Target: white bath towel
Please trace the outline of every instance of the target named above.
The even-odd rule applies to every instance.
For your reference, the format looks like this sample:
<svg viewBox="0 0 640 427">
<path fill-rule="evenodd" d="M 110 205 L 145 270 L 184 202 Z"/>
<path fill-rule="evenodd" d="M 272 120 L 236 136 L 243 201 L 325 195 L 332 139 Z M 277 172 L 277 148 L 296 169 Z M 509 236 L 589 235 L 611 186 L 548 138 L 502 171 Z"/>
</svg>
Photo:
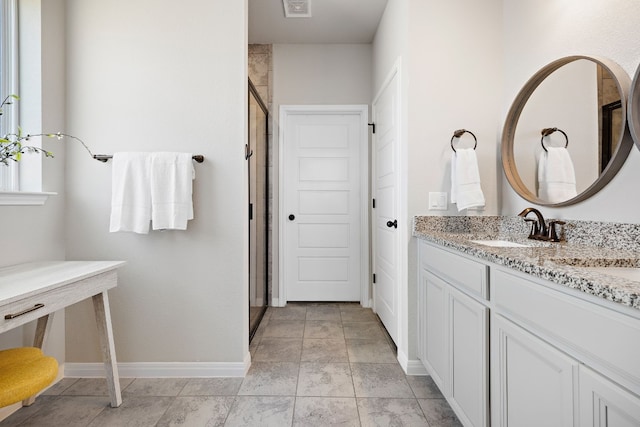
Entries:
<svg viewBox="0 0 640 427">
<path fill-rule="evenodd" d="M 191 153 L 158 152 L 151 155 L 150 177 L 152 229 L 157 230 L 171 229 L 182 230 L 187 229 L 187 221 L 193 219 L 192 184 L 195 173 Z"/>
<path fill-rule="evenodd" d="M 542 151 L 538 165 L 538 197 L 550 203 L 559 203 L 571 199 L 577 195 L 574 167 L 571 158 L 567 149 L 563 147 L 547 147 L 547 151 Z"/>
<path fill-rule="evenodd" d="M 459 148 L 452 153 L 451 166 L 451 202 L 457 204 L 458 211 L 469 208 L 476 207 L 483 207 L 485 204 L 485 200 L 480 183 L 480 178 L 477 159 L 474 149 L 466 148 Z"/>
<path fill-rule="evenodd" d="M 126 153 L 115 153 L 113 157 L 112 174 L 112 195 L 110 225 L 110 232 L 126 231 L 144 234 L 148 233 L 151 216 L 151 194 L 149 185 L 150 157 L 149 153 L 128 152 Z"/>
</svg>

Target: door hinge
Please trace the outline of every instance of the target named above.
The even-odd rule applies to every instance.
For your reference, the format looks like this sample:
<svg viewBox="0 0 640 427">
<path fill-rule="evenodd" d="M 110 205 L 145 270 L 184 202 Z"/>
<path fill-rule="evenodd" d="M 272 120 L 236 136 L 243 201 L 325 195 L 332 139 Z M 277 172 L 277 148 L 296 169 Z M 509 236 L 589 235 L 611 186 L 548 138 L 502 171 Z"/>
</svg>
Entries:
<svg viewBox="0 0 640 427">
<path fill-rule="evenodd" d="M 374 123 L 368 123 L 368 125 L 372 127 L 372 133 L 375 134 L 376 132 L 376 124 Z"/>
<path fill-rule="evenodd" d="M 249 220 L 253 220 L 253 203 L 249 203 Z"/>
<path fill-rule="evenodd" d="M 376 206 L 376 202 L 375 198 L 373 199 L 372 200 L 372 208 L 374 208 L 375 210 Z"/>
<path fill-rule="evenodd" d="M 374 272 L 373 277 L 373 282 L 375 285 L 376 281 L 376 275 Z"/>
</svg>

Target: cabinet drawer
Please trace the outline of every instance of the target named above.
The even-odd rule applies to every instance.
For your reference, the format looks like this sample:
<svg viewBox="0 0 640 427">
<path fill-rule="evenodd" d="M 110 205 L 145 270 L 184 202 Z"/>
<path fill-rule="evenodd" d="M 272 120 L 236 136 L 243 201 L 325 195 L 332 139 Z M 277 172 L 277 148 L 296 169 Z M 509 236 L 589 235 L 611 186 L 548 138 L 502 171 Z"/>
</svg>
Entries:
<svg viewBox="0 0 640 427">
<path fill-rule="evenodd" d="M 109 271 L 98 275 L 88 279 L 85 279 L 52 289 L 37 295 L 32 295 L 0 306 L 0 333 L 32 321 L 99 293 L 105 289 L 109 289 L 116 286 L 117 282 L 117 275 L 116 271 Z M 14 318 L 6 318 L 6 316 L 11 316 Z"/>
<path fill-rule="evenodd" d="M 449 251 L 443 248 L 437 247 L 421 240 L 419 248 L 421 266 L 432 272 L 447 281 L 482 299 L 488 299 L 488 285 L 487 287 L 488 266 Z"/>
<path fill-rule="evenodd" d="M 566 350 L 581 361 L 629 388 L 636 393 L 640 392 L 640 320 L 555 289 L 559 286 L 542 280 L 537 282 L 494 268 L 491 274 L 491 298 L 497 311 L 521 324 L 526 328 L 557 346 Z"/>
</svg>

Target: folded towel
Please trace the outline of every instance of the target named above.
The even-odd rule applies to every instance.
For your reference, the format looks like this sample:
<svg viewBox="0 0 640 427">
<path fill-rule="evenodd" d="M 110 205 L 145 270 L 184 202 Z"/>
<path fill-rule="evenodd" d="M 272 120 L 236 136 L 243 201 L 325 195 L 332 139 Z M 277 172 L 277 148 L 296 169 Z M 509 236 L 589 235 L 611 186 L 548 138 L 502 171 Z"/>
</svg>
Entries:
<svg viewBox="0 0 640 427">
<path fill-rule="evenodd" d="M 451 166 L 451 202 L 457 204 L 458 211 L 473 207 L 481 207 L 485 205 L 485 199 L 480 184 L 480 178 L 476 154 L 474 149 L 464 148 L 459 148 L 452 153 Z"/>
<path fill-rule="evenodd" d="M 110 232 L 126 231 L 144 234 L 148 233 L 151 216 L 151 194 L 149 185 L 150 157 L 148 153 L 128 152 L 130 153 L 114 153 L 112 169 L 112 195 L 110 225 Z"/>
<path fill-rule="evenodd" d="M 542 152 L 538 164 L 538 197 L 550 203 L 559 203 L 571 199 L 577 195 L 574 167 L 571 158 L 567 149 L 563 147 L 546 147 L 547 151 Z"/>
<path fill-rule="evenodd" d="M 151 154 L 150 179 L 152 228 L 156 230 L 171 229 L 183 230 L 187 229 L 187 221 L 193 219 L 192 184 L 195 174 L 191 153 L 160 152 Z"/>
</svg>

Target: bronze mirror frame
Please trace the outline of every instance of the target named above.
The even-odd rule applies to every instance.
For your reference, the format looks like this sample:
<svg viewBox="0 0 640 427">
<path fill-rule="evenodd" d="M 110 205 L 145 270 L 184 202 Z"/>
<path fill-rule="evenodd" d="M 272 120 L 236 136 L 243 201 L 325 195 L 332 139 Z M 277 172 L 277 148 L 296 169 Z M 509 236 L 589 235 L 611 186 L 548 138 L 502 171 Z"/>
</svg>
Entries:
<svg viewBox="0 0 640 427">
<path fill-rule="evenodd" d="M 637 69 L 631 86 L 628 104 L 628 115 L 627 120 L 631 135 L 635 143 L 636 147 L 640 148 L 640 64 Z"/>
<path fill-rule="evenodd" d="M 629 126 L 627 118 L 627 103 L 631 82 L 626 72 L 617 64 L 607 59 L 597 57 L 580 55 L 566 57 L 553 61 L 541 69 L 529 79 L 520 91 L 513 102 L 507 115 L 503 129 L 501 145 L 501 153 L 503 170 L 509 183 L 516 193 L 526 200 L 541 206 L 558 207 L 571 205 L 586 200 L 606 186 L 622 167 L 634 143 L 629 131 Z M 518 121 L 527 102 L 537 87 L 551 74 L 563 66 L 581 59 L 586 59 L 603 67 L 615 79 L 621 98 L 621 104 L 624 130 L 620 135 L 617 147 L 608 164 L 593 183 L 575 197 L 562 202 L 550 203 L 541 199 L 526 186 L 519 175 L 515 162 L 514 151 L 515 134 Z M 636 143 L 640 149 L 640 115 L 636 116 L 635 128 L 638 136 Z M 637 91 L 635 105 L 640 105 L 640 87 Z"/>
</svg>

